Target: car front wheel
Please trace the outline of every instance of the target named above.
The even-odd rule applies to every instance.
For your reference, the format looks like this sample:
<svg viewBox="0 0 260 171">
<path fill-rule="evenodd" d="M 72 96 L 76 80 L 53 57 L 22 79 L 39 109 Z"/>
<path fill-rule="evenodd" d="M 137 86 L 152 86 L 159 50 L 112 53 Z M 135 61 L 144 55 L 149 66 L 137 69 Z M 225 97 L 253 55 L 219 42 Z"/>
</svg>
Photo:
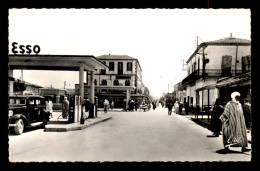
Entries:
<svg viewBox="0 0 260 171">
<path fill-rule="evenodd" d="M 15 125 L 14 130 L 15 134 L 18 134 L 19 135 L 23 133 L 24 127 L 24 123 L 22 119 L 18 119 L 15 123 L 16 123 L 16 127 Z"/>
</svg>

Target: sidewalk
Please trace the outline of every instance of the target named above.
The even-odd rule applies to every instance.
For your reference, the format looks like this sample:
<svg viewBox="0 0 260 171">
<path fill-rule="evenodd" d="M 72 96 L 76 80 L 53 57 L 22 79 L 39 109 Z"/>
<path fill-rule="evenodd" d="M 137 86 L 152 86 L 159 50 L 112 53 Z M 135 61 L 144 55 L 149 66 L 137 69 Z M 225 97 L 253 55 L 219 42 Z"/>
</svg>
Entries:
<svg viewBox="0 0 260 171">
<path fill-rule="evenodd" d="M 104 114 L 103 112 L 98 112 L 98 116 L 95 118 L 86 118 L 84 124 L 80 124 L 80 122 L 74 123 L 68 123 L 68 119 L 63 119 L 62 116 L 60 116 L 62 112 L 60 111 L 56 111 L 52 114 L 53 116 L 47 124 L 46 126 L 45 124 L 45 131 L 48 132 L 63 132 L 70 131 L 81 130 L 93 125 L 106 121 L 113 118 L 108 114 Z"/>
<path fill-rule="evenodd" d="M 196 115 L 190 112 L 189 115 L 185 115 L 183 112 L 181 116 L 183 116 L 190 119 L 191 120 L 200 125 L 208 129 L 208 128 L 210 124 L 210 118 L 208 122 L 208 117 L 207 115 L 203 115 L 203 118 L 200 114 L 197 118 L 194 116 Z M 251 131 L 247 130 L 247 135 L 248 143 L 251 143 Z"/>
<path fill-rule="evenodd" d="M 114 108 L 112 111 L 109 107 L 108 111 L 111 112 L 121 112 L 125 110 L 122 108 Z M 98 108 L 98 111 L 104 111 L 104 108 Z"/>
</svg>

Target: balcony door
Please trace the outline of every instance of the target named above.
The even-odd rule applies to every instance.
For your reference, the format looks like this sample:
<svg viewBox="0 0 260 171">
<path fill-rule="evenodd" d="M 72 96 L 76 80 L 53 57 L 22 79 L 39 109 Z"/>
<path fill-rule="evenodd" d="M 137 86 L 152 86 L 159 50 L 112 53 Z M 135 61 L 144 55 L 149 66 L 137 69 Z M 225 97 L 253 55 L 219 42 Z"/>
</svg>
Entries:
<svg viewBox="0 0 260 171">
<path fill-rule="evenodd" d="M 123 74 L 123 62 L 118 62 L 118 74 Z"/>
</svg>

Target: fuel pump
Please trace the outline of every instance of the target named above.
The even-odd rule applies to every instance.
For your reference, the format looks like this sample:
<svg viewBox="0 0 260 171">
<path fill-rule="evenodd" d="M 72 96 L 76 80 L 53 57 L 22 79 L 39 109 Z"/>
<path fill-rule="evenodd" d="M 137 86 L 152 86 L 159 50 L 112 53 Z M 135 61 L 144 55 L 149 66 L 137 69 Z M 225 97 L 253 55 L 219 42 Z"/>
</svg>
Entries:
<svg viewBox="0 0 260 171">
<path fill-rule="evenodd" d="M 75 102 L 75 95 L 71 95 L 69 99 L 69 115 L 68 122 L 70 123 L 74 123 L 74 119 L 75 113 L 74 115 L 75 111 L 75 104 L 74 106 Z"/>
</svg>

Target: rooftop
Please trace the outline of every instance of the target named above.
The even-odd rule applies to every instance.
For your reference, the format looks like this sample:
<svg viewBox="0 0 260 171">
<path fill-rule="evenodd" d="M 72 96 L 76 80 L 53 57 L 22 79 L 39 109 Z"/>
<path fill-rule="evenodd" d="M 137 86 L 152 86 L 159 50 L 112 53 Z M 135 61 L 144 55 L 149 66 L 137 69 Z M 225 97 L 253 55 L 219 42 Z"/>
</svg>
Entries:
<svg viewBox="0 0 260 171">
<path fill-rule="evenodd" d="M 237 38 L 233 37 L 227 37 L 225 38 L 212 41 L 206 42 L 205 43 L 210 45 L 211 44 L 234 44 L 232 43 L 238 44 L 236 43 L 241 44 L 250 44 L 251 42 L 250 40 L 246 39 Z"/>
<path fill-rule="evenodd" d="M 207 47 L 209 45 L 243 45 L 250 46 L 251 42 L 251 40 L 238 38 L 232 37 L 232 35 L 229 37 L 227 37 L 225 38 L 212 41 L 204 42 L 200 44 L 194 52 L 189 58 L 186 63 L 187 63 L 191 60 L 193 56 L 197 54 L 199 50 L 203 47 Z"/>
<path fill-rule="evenodd" d="M 108 54 L 110 55 L 103 55 L 96 57 L 99 59 L 113 59 L 111 60 L 117 59 L 132 60 L 138 60 L 135 58 L 131 57 L 127 55 L 112 55 Z"/>
</svg>

